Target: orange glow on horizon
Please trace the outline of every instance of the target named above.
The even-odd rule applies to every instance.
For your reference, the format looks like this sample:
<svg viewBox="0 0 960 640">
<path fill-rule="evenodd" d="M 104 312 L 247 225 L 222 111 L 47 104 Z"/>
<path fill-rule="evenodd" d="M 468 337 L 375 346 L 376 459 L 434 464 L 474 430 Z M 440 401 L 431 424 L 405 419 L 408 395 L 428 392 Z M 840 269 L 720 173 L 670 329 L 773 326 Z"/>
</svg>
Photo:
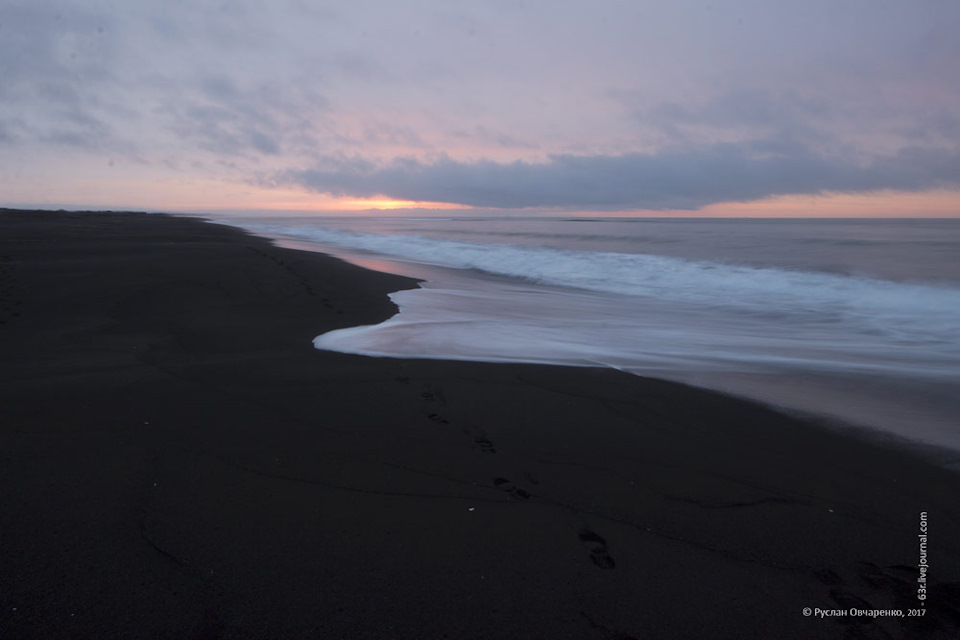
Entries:
<svg viewBox="0 0 960 640">
<path fill-rule="evenodd" d="M 129 210 L 144 209 L 159 211 L 244 213 L 271 212 L 319 216 L 371 212 L 417 215 L 443 211 L 502 216 L 545 215 L 599 217 L 649 217 L 768 218 L 791 217 L 816 218 L 843 217 L 870 218 L 915 217 L 960 218 L 960 190 L 943 189 L 920 192 L 827 193 L 820 195 L 785 195 L 749 202 L 712 204 L 696 210 L 674 210 L 662 211 L 635 209 L 609 210 L 535 208 L 511 210 L 488 209 L 453 203 L 398 200 L 382 195 L 367 198 L 339 197 L 293 188 L 271 188 L 248 184 L 240 185 L 223 180 L 130 179 L 111 183 L 75 180 L 65 181 L 43 191 L 43 198 L 37 198 L 35 186 L 22 181 L 12 185 L 6 194 L 8 202 L 1 206 L 80 209 L 108 208 Z"/>
<path fill-rule="evenodd" d="M 697 210 L 674 210 L 662 211 L 640 210 L 605 211 L 585 211 L 522 209 L 514 211 L 517 215 L 579 215 L 605 217 L 751 217 L 771 218 L 786 217 L 840 218 L 847 217 L 944 217 L 949 218 L 960 217 L 960 191 L 938 190 L 918 193 L 892 192 L 888 191 L 859 194 L 831 193 L 820 195 L 801 195 L 779 196 L 751 202 L 712 204 Z M 334 198 L 327 196 L 319 198 L 314 194 L 312 198 L 298 199 L 296 203 L 290 202 L 265 204 L 264 208 L 349 212 L 407 210 L 456 210 L 486 213 L 490 210 L 460 204 L 395 200 L 384 196 L 369 198 Z M 509 215 L 511 210 L 501 210 L 500 214 Z"/>
<path fill-rule="evenodd" d="M 866 193 L 832 193 L 810 196 L 797 195 L 781 196 L 745 203 L 726 203 L 710 205 L 701 209 L 697 214 L 713 217 L 864 217 L 960 217 L 960 191 L 935 190 L 915 193 L 886 191 Z"/>
<path fill-rule="evenodd" d="M 422 209 L 429 209 L 448 210 L 473 209 L 471 206 L 451 203 L 412 201 L 397 200 L 382 196 L 383 197 L 352 199 L 343 199 L 336 202 L 334 207 L 343 210 L 357 211 L 368 210 Z"/>
<path fill-rule="evenodd" d="M 712 204 L 696 210 L 631 210 L 609 211 L 579 211 L 575 215 L 606 217 L 697 218 L 960 218 L 960 191 L 937 190 L 916 193 L 885 191 L 859 194 L 831 193 L 819 195 L 798 195 L 778 196 L 750 202 L 736 202 Z"/>
</svg>

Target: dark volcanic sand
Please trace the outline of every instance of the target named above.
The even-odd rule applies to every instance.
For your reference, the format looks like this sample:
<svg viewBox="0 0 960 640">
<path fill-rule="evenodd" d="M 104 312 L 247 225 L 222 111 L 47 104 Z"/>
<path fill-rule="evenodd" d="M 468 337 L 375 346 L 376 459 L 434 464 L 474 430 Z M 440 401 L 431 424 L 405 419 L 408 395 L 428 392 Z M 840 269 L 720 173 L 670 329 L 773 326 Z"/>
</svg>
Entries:
<svg viewBox="0 0 960 640">
<path fill-rule="evenodd" d="M 721 395 L 600 369 L 367 358 L 315 351 L 310 339 L 331 328 L 377 322 L 395 311 L 385 294 L 414 282 L 357 268 L 326 256 L 280 248 L 231 228 L 161 214 L 0 212 L 0 638 L 392 638 L 587 639 L 728 638 L 960 638 L 960 479 L 891 445 L 875 444 Z M 803 617 L 802 609 L 916 609 L 919 512 L 928 512 L 930 581 L 925 617 L 897 619 Z"/>
</svg>

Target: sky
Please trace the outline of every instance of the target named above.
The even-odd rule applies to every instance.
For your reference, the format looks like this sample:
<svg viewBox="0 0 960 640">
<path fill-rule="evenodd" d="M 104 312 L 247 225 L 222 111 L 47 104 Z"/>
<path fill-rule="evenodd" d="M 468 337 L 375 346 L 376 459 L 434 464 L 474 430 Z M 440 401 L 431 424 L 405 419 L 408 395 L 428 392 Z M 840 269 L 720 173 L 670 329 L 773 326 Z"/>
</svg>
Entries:
<svg viewBox="0 0 960 640">
<path fill-rule="evenodd" d="M 322 2 L 306 0 L 0 0 L 0 206 L 331 212 L 422 208 L 510 213 L 594 212 L 606 215 L 960 216 L 960 3 L 955 0 L 733 0 L 650 2 L 639 0 L 359 0 Z"/>
</svg>

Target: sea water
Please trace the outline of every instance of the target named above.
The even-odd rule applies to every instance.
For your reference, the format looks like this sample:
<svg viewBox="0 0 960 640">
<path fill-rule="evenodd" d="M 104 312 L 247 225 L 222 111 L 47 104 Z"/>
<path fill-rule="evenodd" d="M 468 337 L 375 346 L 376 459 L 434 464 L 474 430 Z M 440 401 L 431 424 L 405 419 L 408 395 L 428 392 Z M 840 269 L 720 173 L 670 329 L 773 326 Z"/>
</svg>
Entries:
<svg viewBox="0 0 960 640">
<path fill-rule="evenodd" d="M 502 216 L 382 217 L 361 215 L 341 218 L 303 218 L 225 219 L 256 233 L 346 258 L 361 265 L 425 279 L 421 288 L 391 294 L 400 313 L 379 325 L 338 330 L 316 337 L 316 348 L 376 356 L 547 363 L 613 367 L 635 374 L 686 382 L 876 429 L 910 441 L 929 443 L 960 451 L 960 220 L 669 219 Z"/>
</svg>

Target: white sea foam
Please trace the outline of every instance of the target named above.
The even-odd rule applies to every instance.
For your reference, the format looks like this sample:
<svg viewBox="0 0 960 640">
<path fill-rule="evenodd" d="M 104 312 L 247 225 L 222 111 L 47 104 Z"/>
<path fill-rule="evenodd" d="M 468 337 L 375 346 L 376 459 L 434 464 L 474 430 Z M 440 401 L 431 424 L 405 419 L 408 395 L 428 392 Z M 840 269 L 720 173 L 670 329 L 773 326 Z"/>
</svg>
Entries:
<svg viewBox="0 0 960 640">
<path fill-rule="evenodd" d="M 250 225 L 251 230 L 300 238 L 314 242 L 360 250 L 408 261 L 478 271 L 540 284 L 651 299 L 661 303 L 696 305 L 704 314 L 723 313 L 752 324 L 775 322 L 807 331 L 854 323 L 863 335 L 877 334 L 899 342 L 933 343 L 952 342 L 960 338 L 960 289 L 951 286 L 895 282 L 817 272 L 783 270 L 642 254 L 566 250 L 492 243 L 473 243 L 406 235 L 383 235 L 310 227 L 305 228 Z"/>
<path fill-rule="evenodd" d="M 426 235 L 362 233 L 314 226 L 243 224 L 256 233 L 368 253 L 417 265 L 438 265 L 422 288 L 391 294 L 401 312 L 379 325 L 341 329 L 315 338 L 316 348 L 376 356 L 524 362 L 613 367 L 634 373 L 684 381 L 875 426 L 907 437 L 960 449 L 956 420 L 960 409 L 960 289 L 957 285 L 894 281 L 862 276 L 666 256 L 501 242 L 480 243 Z"/>
</svg>

